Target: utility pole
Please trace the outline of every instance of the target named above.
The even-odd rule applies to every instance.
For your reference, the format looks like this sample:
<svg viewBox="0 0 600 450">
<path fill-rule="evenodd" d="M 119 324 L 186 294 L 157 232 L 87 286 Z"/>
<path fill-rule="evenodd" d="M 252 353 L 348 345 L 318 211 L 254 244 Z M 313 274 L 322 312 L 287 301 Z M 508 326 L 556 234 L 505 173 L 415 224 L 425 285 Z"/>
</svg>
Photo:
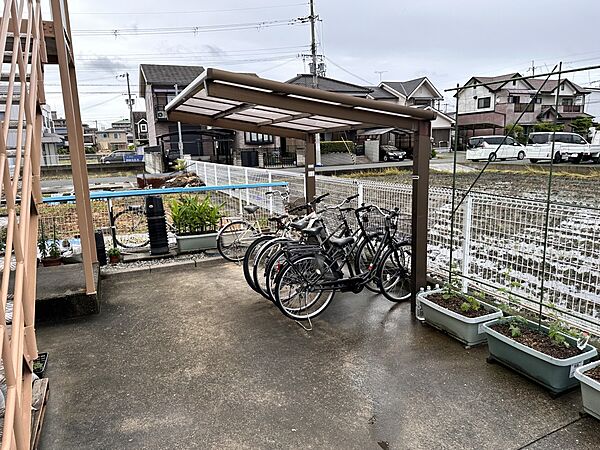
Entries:
<svg viewBox="0 0 600 450">
<path fill-rule="evenodd" d="M 535 63 L 533 59 L 532 62 L 532 75 L 535 76 Z"/>
<path fill-rule="evenodd" d="M 119 75 L 119 77 L 125 77 L 127 82 L 127 86 L 128 98 L 127 103 L 129 107 L 130 117 L 130 125 L 132 132 L 133 136 L 133 140 L 134 146 L 136 146 L 137 140 L 133 114 L 133 102 L 131 94 L 129 73 L 127 72 L 124 74 Z"/>
<path fill-rule="evenodd" d="M 315 16 L 314 9 L 314 0 L 310 0 L 310 14 L 309 18 L 311 25 L 311 48 L 312 68 L 312 72 L 311 70 L 313 76 L 312 85 L 313 88 L 318 88 L 318 77 L 317 56 L 316 35 L 315 24 L 317 16 Z"/>
<path fill-rule="evenodd" d="M 181 122 L 178 121 L 177 126 L 178 124 L 178 134 L 179 142 L 178 140 L 179 155 L 179 159 L 183 160 L 184 158 L 184 147 L 182 137 L 182 133 Z M 178 86 L 178 84 L 175 84 L 174 86 L 175 90 L 175 93 L 176 97 L 179 93 Z"/>
</svg>

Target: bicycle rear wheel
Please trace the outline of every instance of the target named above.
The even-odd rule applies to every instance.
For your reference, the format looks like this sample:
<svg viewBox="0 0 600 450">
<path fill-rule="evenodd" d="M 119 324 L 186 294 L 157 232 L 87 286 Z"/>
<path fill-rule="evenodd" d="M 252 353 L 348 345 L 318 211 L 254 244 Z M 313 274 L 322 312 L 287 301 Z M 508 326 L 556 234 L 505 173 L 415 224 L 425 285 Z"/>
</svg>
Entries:
<svg viewBox="0 0 600 450">
<path fill-rule="evenodd" d="M 284 266 L 277 276 L 276 286 L 274 290 L 275 302 L 284 315 L 295 320 L 307 320 L 315 317 L 325 310 L 333 298 L 335 291 L 319 289 L 318 284 L 325 279 L 330 279 L 335 276 L 332 271 L 329 264 L 319 264 L 317 259 L 313 256 L 302 256 Z"/>
<path fill-rule="evenodd" d="M 411 255 L 409 246 L 394 246 L 385 251 L 381 258 L 377 271 L 377 278 L 381 291 L 386 298 L 391 301 L 396 302 L 407 300 L 411 295 Z"/>
<path fill-rule="evenodd" d="M 260 293 L 255 284 L 252 276 L 254 264 L 256 263 L 256 258 L 263 245 L 276 237 L 272 235 L 266 235 L 258 238 L 249 246 L 244 256 L 243 263 L 243 270 L 245 279 L 249 286 L 254 290 L 259 293 Z"/>
<path fill-rule="evenodd" d="M 361 274 L 369 270 L 369 266 L 373 263 L 374 256 L 379 246 L 382 245 L 382 241 L 381 236 L 376 236 L 372 237 L 366 237 L 359 245 L 356 251 L 354 262 L 354 266 L 356 273 Z M 366 288 L 371 291 L 377 293 L 381 292 L 380 288 L 376 280 L 373 279 L 365 284 Z"/>
<path fill-rule="evenodd" d="M 244 257 L 245 252 L 251 243 L 261 235 L 248 221 L 239 220 L 231 222 L 223 227 L 219 232 L 217 238 L 217 249 L 223 258 L 232 262 L 240 262 Z"/>
<path fill-rule="evenodd" d="M 136 209 L 125 209 L 114 216 L 114 223 L 115 239 L 118 246 L 125 248 L 139 248 L 147 246 L 150 242 L 148 233 L 147 220 L 146 216 L 142 208 Z"/>
<path fill-rule="evenodd" d="M 256 258 L 256 261 L 253 268 L 253 280 L 258 292 L 269 300 L 273 300 L 268 291 L 268 273 L 273 261 L 274 256 L 280 252 L 282 244 L 290 240 L 286 238 L 276 238 L 266 243 L 261 248 Z"/>
</svg>

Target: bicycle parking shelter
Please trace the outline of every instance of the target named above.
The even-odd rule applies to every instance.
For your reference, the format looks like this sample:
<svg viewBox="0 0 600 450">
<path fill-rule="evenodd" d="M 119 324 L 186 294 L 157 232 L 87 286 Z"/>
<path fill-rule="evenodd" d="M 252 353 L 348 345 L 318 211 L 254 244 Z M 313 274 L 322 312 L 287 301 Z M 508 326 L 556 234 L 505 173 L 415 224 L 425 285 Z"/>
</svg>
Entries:
<svg viewBox="0 0 600 450">
<path fill-rule="evenodd" d="M 321 133 L 387 127 L 391 127 L 413 133 L 415 138 L 415 149 L 413 159 L 412 192 L 412 256 L 411 260 L 412 286 L 411 309 L 414 313 L 418 289 L 426 286 L 429 162 L 431 151 L 430 130 L 432 121 L 437 116 L 434 112 L 391 103 L 360 98 L 261 78 L 256 75 L 237 73 L 212 68 L 208 68 L 165 107 L 170 120 L 190 124 L 232 129 L 240 131 L 260 133 L 306 141 L 305 172 L 305 192 L 307 201 L 314 198 L 316 190 L 315 163 L 315 134 Z"/>
</svg>

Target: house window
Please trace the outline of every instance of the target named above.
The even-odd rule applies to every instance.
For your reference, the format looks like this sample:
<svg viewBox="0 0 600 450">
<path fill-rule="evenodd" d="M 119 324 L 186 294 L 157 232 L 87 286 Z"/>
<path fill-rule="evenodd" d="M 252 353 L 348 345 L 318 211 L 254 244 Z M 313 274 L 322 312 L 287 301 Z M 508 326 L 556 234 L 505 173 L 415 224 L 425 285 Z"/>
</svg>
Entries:
<svg viewBox="0 0 600 450">
<path fill-rule="evenodd" d="M 139 131 L 143 133 L 146 133 L 147 131 L 147 124 L 143 123 L 140 123 L 139 126 Z"/>
<path fill-rule="evenodd" d="M 118 139 L 119 138 L 119 134 L 117 133 L 113 133 L 113 135 L 114 139 Z"/>
<path fill-rule="evenodd" d="M 485 97 L 483 98 L 479 98 L 478 101 L 478 109 L 489 108 L 491 104 L 491 97 Z"/>
<path fill-rule="evenodd" d="M 512 85 L 515 86 L 516 84 L 516 80 L 512 80 Z"/>
<path fill-rule="evenodd" d="M 418 105 L 431 106 L 431 100 L 427 99 L 415 99 L 414 101 L 414 105 Z"/>
<path fill-rule="evenodd" d="M 563 98 L 562 101 L 562 105 L 565 106 L 569 106 L 573 105 L 573 99 L 571 98 Z"/>
<path fill-rule="evenodd" d="M 508 100 L 510 104 L 511 103 L 516 103 L 514 104 L 520 103 L 520 96 L 509 96 Z"/>
<path fill-rule="evenodd" d="M 542 99 L 543 98 L 532 95 L 531 98 L 533 98 L 533 103 L 536 104 L 540 104 L 542 103 Z"/>
<path fill-rule="evenodd" d="M 245 135 L 245 143 L 248 144 L 272 144 L 273 142 L 273 136 L 271 135 L 264 134 L 258 133 L 254 133 L 246 132 Z"/>
<path fill-rule="evenodd" d="M 108 138 L 108 134 L 107 133 L 103 133 L 102 136 L 104 138 Z"/>
<path fill-rule="evenodd" d="M 565 89 L 565 84 L 563 84 L 565 83 L 561 84 L 561 91 L 564 91 Z"/>
</svg>

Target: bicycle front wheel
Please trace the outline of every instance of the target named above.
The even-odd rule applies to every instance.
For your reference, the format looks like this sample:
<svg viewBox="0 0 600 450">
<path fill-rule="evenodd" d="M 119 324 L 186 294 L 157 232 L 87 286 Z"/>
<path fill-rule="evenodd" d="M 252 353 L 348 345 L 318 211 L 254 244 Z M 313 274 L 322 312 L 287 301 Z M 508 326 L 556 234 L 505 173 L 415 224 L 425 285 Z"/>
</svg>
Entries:
<svg viewBox="0 0 600 450">
<path fill-rule="evenodd" d="M 244 257 L 246 250 L 253 241 L 260 236 L 257 230 L 248 222 L 239 220 L 231 222 L 223 227 L 219 232 L 217 238 L 217 249 L 223 258 L 232 262 L 240 262 Z"/>
<path fill-rule="evenodd" d="M 329 264 L 319 264 L 317 259 L 313 256 L 305 256 L 297 259 L 285 265 L 282 271 L 278 273 L 274 291 L 275 300 L 277 305 L 284 315 L 295 320 L 307 320 L 315 317 L 323 312 L 330 303 L 335 293 L 335 290 L 324 290 L 319 288 L 319 283 L 326 279 L 335 278 Z"/>
<path fill-rule="evenodd" d="M 150 242 L 148 232 L 146 214 L 141 210 L 134 209 L 132 210 L 127 209 L 120 212 L 114 216 L 114 221 L 115 239 L 118 246 L 125 248 L 139 248 L 147 246 Z"/>
<path fill-rule="evenodd" d="M 396 302 L 407 300 L 411 295 L 411 258 L 410 247 L 406 246 L 395 246 L 390 248 L 382 255 L 377 274 L 377 278 L 381 291 L 386 298 L 391 301 Z"/>
</svg>

